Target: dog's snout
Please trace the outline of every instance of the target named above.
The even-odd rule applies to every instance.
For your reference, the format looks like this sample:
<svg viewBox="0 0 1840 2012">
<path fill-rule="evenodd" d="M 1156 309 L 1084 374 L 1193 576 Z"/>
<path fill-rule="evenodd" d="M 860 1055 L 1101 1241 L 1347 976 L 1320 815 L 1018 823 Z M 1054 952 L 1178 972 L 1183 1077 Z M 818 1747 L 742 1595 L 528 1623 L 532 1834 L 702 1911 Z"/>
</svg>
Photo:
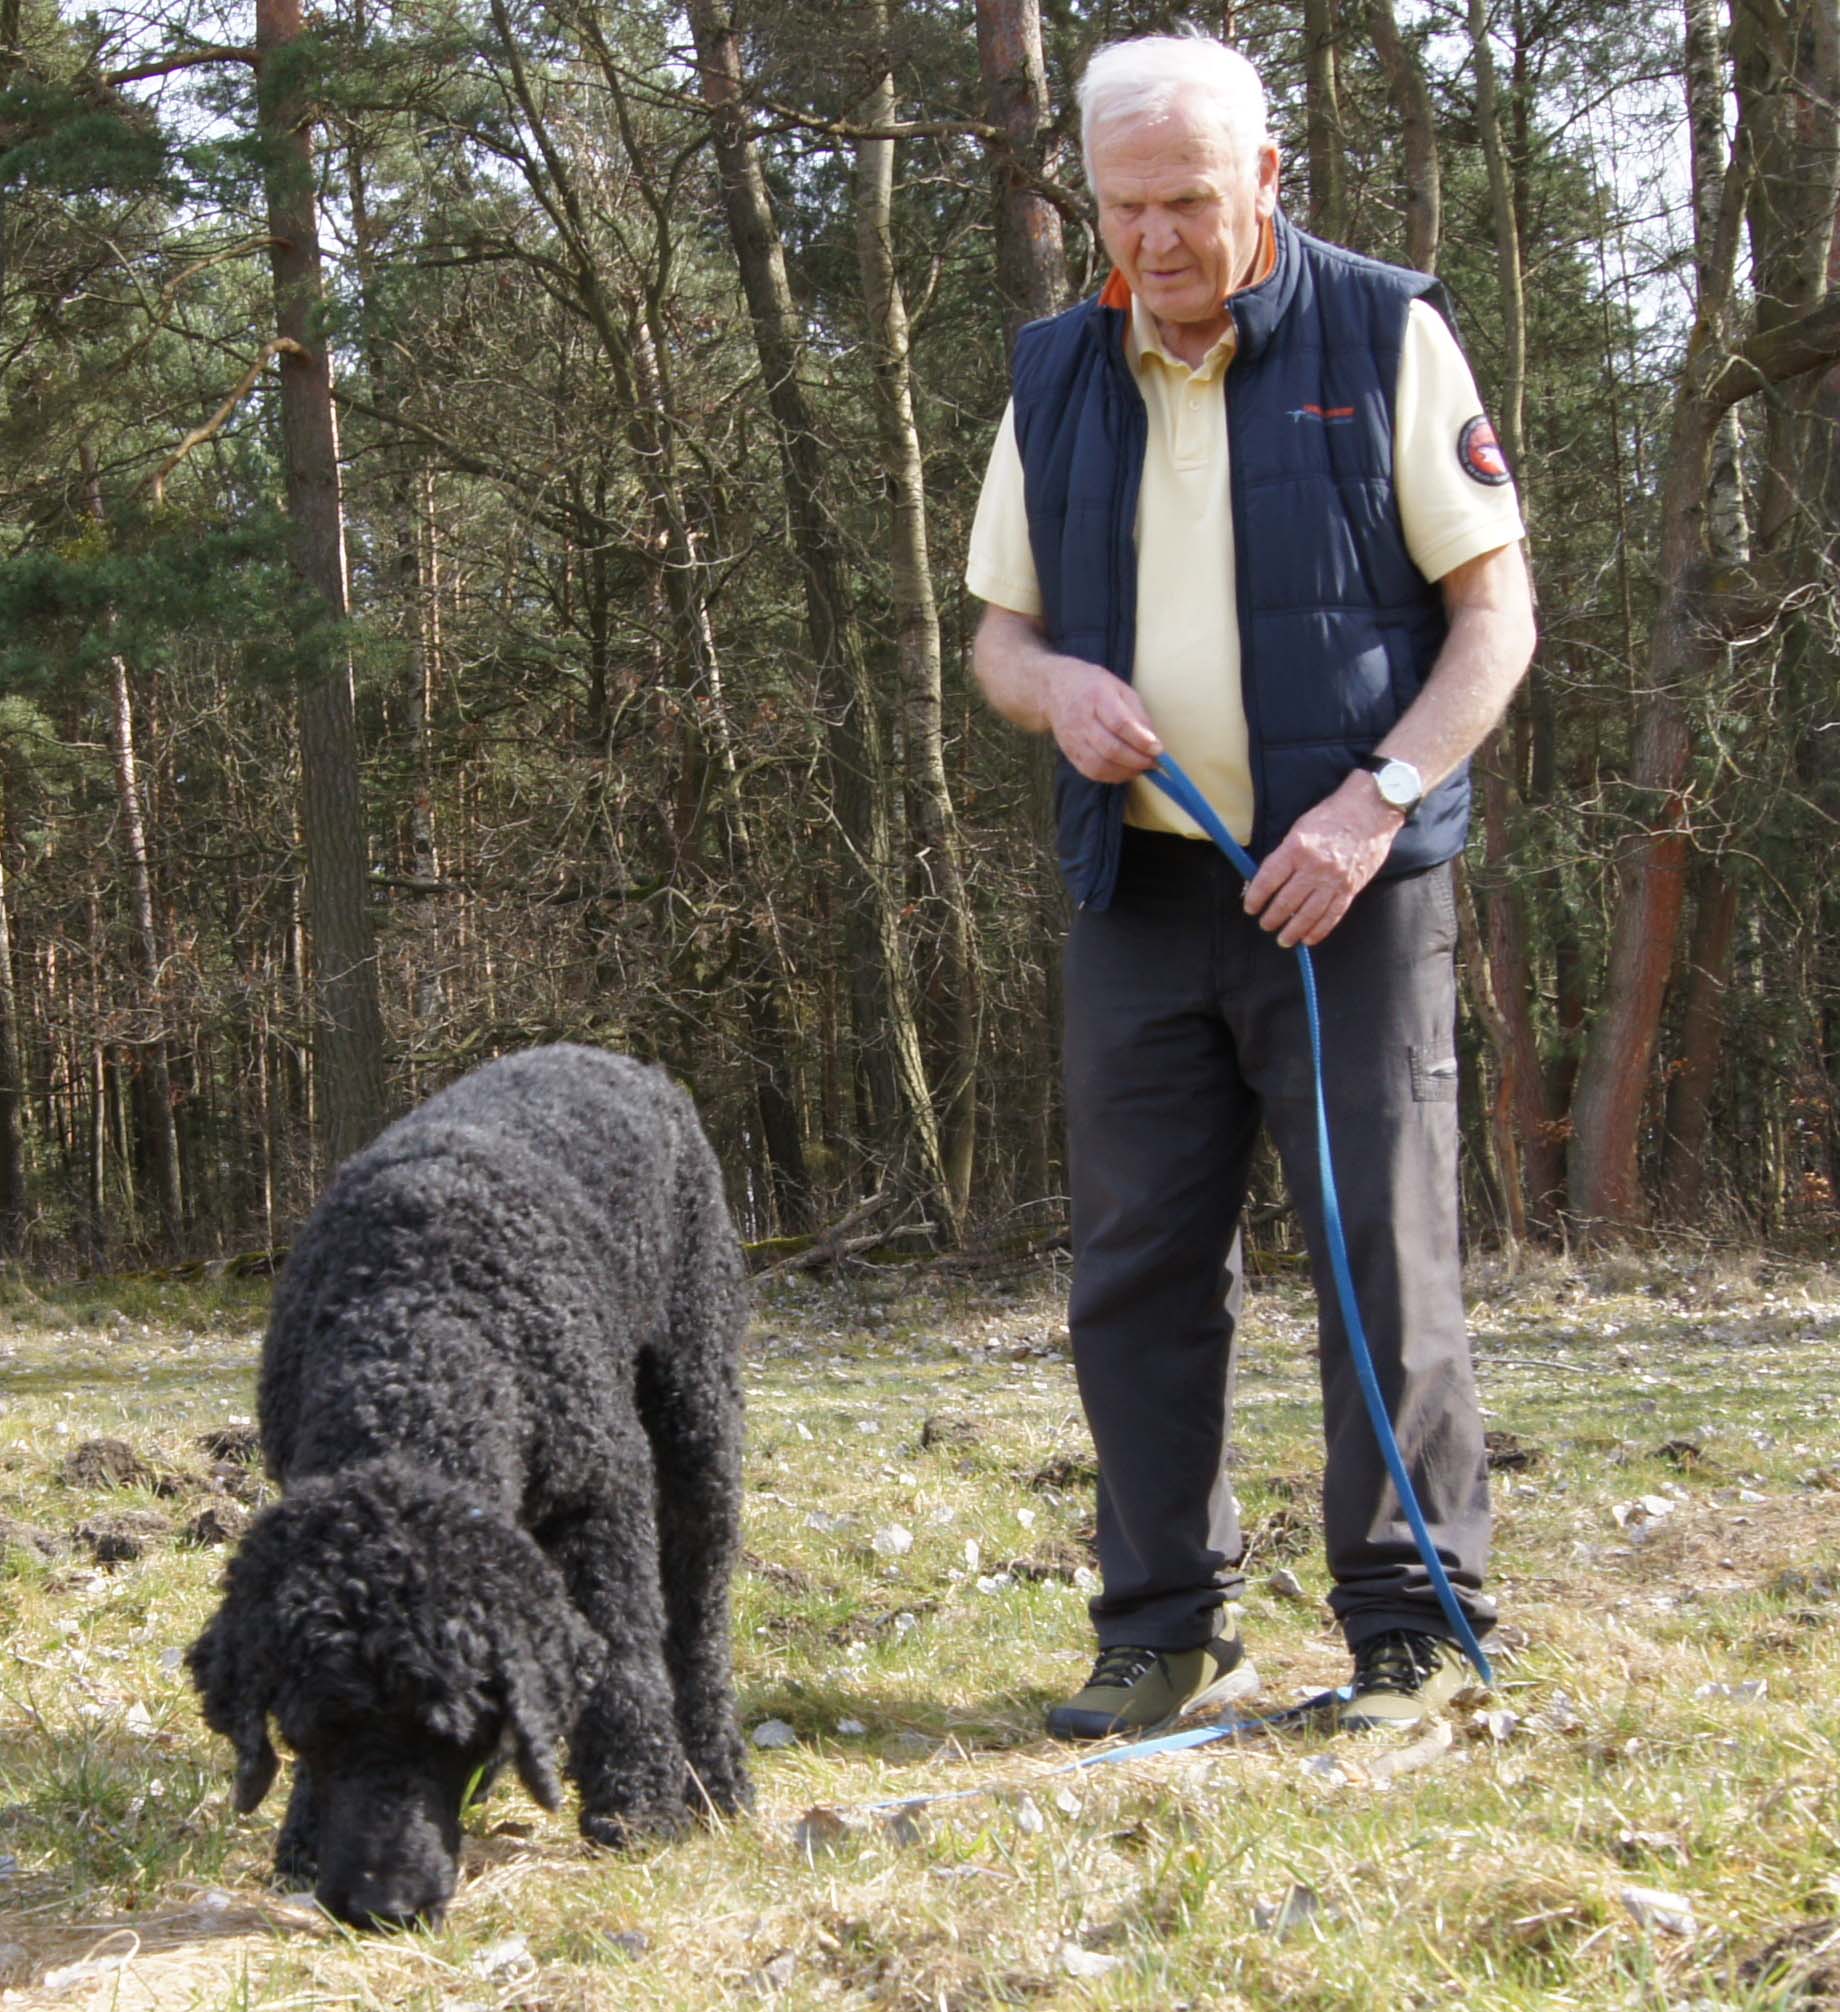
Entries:
<svg viewBox="0 0 1840 2012">
<path fill-rule="evenodd" d="M 444 1889 L 431 1889 L 409 1879 L 387 1876 L 364 1876 L 348 1884 L 322 1881 L 316 1896 L 327 1911 L 354 1928 L 393 1932 L 415 1927 L 437 1928 L 441 1923 L 450 1894 Z"/>
</svg>

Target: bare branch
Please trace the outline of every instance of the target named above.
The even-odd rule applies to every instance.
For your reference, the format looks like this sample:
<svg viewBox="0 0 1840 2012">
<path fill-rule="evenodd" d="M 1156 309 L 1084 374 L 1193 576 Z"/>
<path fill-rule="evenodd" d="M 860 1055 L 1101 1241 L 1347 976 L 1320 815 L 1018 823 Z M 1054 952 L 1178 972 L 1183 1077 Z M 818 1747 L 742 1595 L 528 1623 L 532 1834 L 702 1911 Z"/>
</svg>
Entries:
<svg viewBox="0 0 1840 2012">
<path fill-rule="evenodd" d="M 1702 397 L 1715 413 L 1769 386 L 1840 361 L 1840 293 L 1831 291 L 1817 306 L 1793 320 L 1755 336 L 1725 360 L 1713 376 Z"/>
<path fill-rule="evenodd" d="M 258 62 L 258 53 L 254 47 L 214 46 L 185 52 L 104 74 L 101 81 L 111 88 L 195 68 L 241 62 L 252 67 Z"/>
<path fill-rule="evenodd" d="M 252 389 L 271 360 L 278 354 L 291 354 L 304 358 L 309 354 L 298 342 L 288 337 L 278 337 L 266 343 L 239 383 L 209 420 L 186 435 L 172 453 L 142 481 L 139 488 L 152 488 L 154 502 L 164 502 L 164 480 L 194 448 L 213 438 Z"/>
</svg>

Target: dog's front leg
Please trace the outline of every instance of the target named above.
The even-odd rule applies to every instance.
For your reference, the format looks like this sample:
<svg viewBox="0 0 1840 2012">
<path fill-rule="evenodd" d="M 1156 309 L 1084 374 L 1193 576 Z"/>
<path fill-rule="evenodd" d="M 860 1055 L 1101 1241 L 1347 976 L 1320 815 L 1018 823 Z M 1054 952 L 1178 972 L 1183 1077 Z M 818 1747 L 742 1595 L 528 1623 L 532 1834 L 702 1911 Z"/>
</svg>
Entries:
<svg viewBox="0 0 1840 2012">
<path fill-rule="evenodd" d="M 576 1606 L 606 1643 L 607 1658 L 579 1714 L 570 1742 L 569 1767 L 581 1793 L 581 1832 L 593 1842 L 620 1847 L 646 1836 L 674 1834 L 686 1825 L 686 1760 L 677 1729 L 670 1678 L 664 1658 L 665 1619 L 649 1484 L 611 1491 L 551 1549 Z M 615 1465 L 649 1483 L 646 1463 L 628 1460 Z"/>
<path fill-rule="evenodd" d="M 277 1841 L 275 1864 L 275 1882 L 290 1892 L 313 1887 L 318 1869 L 318 1828 L 317 1811 L 309 1767 L 304 1760 L 295 1760 L 290 1798 Z"/>
</svg>

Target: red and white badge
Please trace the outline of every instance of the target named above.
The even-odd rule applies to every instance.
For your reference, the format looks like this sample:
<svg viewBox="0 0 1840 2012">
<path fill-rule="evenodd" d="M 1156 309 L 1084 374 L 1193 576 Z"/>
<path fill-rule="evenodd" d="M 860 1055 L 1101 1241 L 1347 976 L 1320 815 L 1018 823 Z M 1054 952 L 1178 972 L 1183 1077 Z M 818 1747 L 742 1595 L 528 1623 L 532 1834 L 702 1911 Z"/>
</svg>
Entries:
<svg viewBox="0 0 1840 2012">
<path fill-rule="evenodd" d="M 1458 459 L 1465 473 L 1477 482 L 1487 486 L 1502 486 L 1512 479 L 1493 426 L 1485 415 L 1478 414 L 1467 421 L 1461 430 L 1457 446 Z"/>
</svg>

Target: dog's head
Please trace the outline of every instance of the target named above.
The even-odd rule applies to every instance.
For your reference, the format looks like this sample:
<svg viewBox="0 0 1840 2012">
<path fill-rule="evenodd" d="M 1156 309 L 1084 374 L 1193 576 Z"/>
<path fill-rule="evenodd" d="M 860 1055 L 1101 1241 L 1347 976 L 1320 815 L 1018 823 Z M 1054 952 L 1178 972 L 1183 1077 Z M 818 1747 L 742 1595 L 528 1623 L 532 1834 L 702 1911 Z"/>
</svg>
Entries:
<svg viewBox="0 0 1840 2012">
<path fill-rule="evenodd" d="M 461 1491 L 384 1460 L 346 1474 L 308 1479 L 254 1523 L 226 1575 L 224 1602 L 187 1657 L 208 1724 L 235 1743 L 237 1810 L 248 1814 L 260 1804 L 278 1771 L 270 1720 L 307 1770 L 321 1904 L 356 1925 L 392 1925 L 439 1914 L 457 1876 L 462 1806 L 469 1781 L 508 1750 L 532 1796 L 550 1810 L 560 1803 L 557 1751 L 602 1647 L 569 1602 L 558 1571 L 528 1534 Z"/>
</svg>

